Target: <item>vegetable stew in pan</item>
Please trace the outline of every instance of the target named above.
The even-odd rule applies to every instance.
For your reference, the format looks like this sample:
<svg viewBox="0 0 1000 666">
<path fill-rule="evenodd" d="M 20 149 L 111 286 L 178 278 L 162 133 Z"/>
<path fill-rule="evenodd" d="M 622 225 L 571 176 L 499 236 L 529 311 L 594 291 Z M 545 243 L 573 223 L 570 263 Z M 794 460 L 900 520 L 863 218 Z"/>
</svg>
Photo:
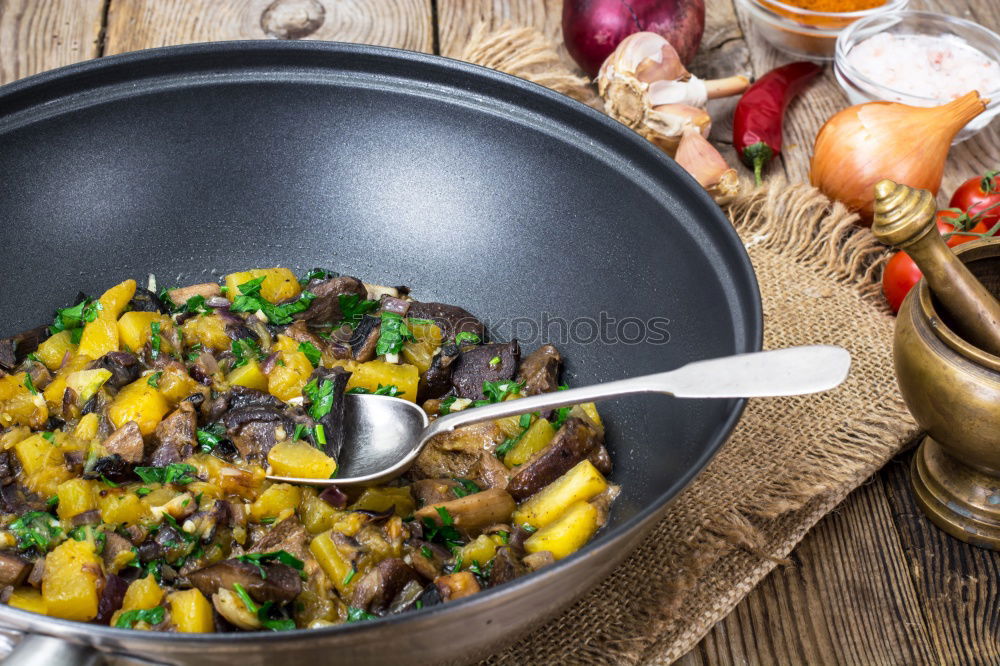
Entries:
<svg viewBox="0 0 1000 666">
<path fill-rule="evenodd" d="M 381 287 L 316 268 L 300 279 L 285 268 L 230 273 L 222 284 L 210 283 L 160 290 L 126 280 L 94 300 L 80 293 L 73 305 L 56 311 L 53 323 L 0 342 L 0 600 L 11 606 L 61 618 L 128 628 L 170 632 L 286 630 L 360 621 L 444 603 L 496 586 L 573 553 L 593 538 L 618 490 L 605 479 L 611 468 L 601 420 L 593 403 L 472 425 L 435 438 L 406 475 L 388 484 L 358 489 L 317 489 L 267 481 L 265 475 L 334 479 L 343 435 L 344 393 L 375 393 L 418 402 L 431 416 L 559 389 L 560 352 L 548 344 L 523 357 L 518 342 L 490 342 L 483 322 L 458 306 L 414 300 L 406 287 Z"/>
</svg>

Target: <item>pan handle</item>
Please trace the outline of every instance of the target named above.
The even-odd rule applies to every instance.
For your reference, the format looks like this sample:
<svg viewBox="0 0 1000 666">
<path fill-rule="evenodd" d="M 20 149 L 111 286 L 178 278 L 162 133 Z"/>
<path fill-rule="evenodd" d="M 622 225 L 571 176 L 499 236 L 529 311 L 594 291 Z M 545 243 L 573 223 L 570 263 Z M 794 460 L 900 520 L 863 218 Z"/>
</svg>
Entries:
<svg viewBox="0 0 1000 666">
<path fill-rule="evenodd" d="M 48 666 L 56 664 L 63 666 L 98 666 L 103 660 L 98 651 L 89 646 L 70 642 L 60 638 L 41 634 L 26 634 L 3 661 L 3 666 Z"/>
</svg>

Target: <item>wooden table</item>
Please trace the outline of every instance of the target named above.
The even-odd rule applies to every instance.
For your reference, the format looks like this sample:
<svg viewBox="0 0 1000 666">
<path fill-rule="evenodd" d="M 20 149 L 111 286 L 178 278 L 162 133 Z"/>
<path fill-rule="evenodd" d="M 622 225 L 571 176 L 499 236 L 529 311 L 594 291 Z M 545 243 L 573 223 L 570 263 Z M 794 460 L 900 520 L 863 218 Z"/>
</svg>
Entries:
<svg viewBox="0 0 1000 666">
<path fill-rule="evenodd" d="M 904 453 L 858 490 L 813 530 L 791 556 L 793 564 L 775 571 L 681 661 L 686 664 L 804 663 L 911 664 L 1000 662 L 1000 606 L 998 599 L 1000 555 L 966 546 L 932 527 L 915 504 L 908 483 L 910 453 Z M 273 0 L 0 0 L 0 83 L 73 62 L 131 50 L 186 42 L 267 37 L 260 18 Z M 278 0 L 277 4 L 325 12 L 321 26 L 306 38 L 365 42 L 450 55 L 457 53 L 476 23 L 530 25 L 558 37 L 561 0 Z M 702 52 L 690 69 L 705 77 L 749 70 L 759 75 L 788 59 L 764 44 L 744 17 L 738 17 L 731 0 L 709 0 Z M 805 180 L 812 141 L 823 120 L 846 104 L 829 69 L 824 79 L 791 108 L 785 132 L 786 151 L 779 167 L 790 180 Z M 966 177 L 1000 165 L 1000 134 L 995 126 L 954 150 L 942 190 L 949 192 Z M 995 0 L 912 0 L 910 5 L 967 17 L 995 30 L 1000 29 L 1000 4 Z M 724 142 L 730 131 L 721 109 L 712 137 Z M 731 147 L 722 149 L 732 159 Z"/>
</svg>

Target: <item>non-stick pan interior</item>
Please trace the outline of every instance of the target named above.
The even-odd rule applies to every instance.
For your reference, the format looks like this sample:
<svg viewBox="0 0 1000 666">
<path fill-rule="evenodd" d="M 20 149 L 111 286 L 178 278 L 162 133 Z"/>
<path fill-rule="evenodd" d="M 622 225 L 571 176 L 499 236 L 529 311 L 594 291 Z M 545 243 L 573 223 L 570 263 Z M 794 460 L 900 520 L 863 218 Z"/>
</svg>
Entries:
<svg viewBox="0 0 1000 666">
<path fill-rule="evenodd" d="M 760 343 L 758 292 L 746 256 L 723 216 L 691 179 L 638 138 L 599 115 L 534 86 L 475 68 L 389 50 L 325 44 L 246 43 L 192 47 L 140 54 L 11 86 L 0 97 L 1 328 L 6 335 L 50 320 L 53 308 L 70 304 L 79 290 L 94 294 L 127 277 L 154 275 L 161 286 L 213 280 L 233 269 L 281 265 L 302 271 L 318 265 L 374 282 L 411 285 L 415 298 L 460 304 L 489 322 L 497 339 L 517 334 L 526 350 L 551 340 L 567 357 L 566 383 L 577 385 L 672 368 L 691 360 L 752 350 Z M 738 404 L 734 401 L 685 401 L 650 396 L 603 405 L 621 493 L 612 520 L 618 525 L 688 478 L 718 444 Z"/>
</svg>

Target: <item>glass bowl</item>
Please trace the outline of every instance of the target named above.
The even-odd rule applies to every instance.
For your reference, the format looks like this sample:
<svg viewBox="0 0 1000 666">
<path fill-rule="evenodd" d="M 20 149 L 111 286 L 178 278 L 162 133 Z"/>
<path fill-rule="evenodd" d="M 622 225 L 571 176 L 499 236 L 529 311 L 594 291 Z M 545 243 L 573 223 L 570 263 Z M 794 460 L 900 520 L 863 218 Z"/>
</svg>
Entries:
<svg viewBox="0 0 1000 666">
<path fill-rule="evenodd" d="M 904 9 L 908 0 L 889 0 L 880 6 L 855 12 L 822 12 L 807 10 L 775 0 L 736 0 L 741 10 L 750 16 L 760 34 L 776 48 L 795 57 L 816 60 L 833 60 L 837 39 L 844 29 L 861 19 Z"/>
<path fill-rule="evenodd" d="M 848 60 L 848 54 L 856 44 L 874 35 L 885 32 L 902 35 L 922 34 L 935 36 L 954 35 L 961 38 L 994 60 L 1000 62 L 1000 35 L 970 21 L 944 14 L 916 11 L 900 11 L 870 17 L 856 22 L 843 32 L 837 40 L 834 66 L 836 78 L 852 105 L 873 101 L 893 101 L 915 106 L 936 106 L 945 102 L 929 96 L 918 96 L 898 91 L 883 85 L 860 73 Z M 1000 111 L 1000 85 L 996 90 L 978 91 L 981 96 L 990 100 L 985 111 L 967 124 L 956 137 L 953 143 L 964 141 L 986 127 Z"/>
</svg>

